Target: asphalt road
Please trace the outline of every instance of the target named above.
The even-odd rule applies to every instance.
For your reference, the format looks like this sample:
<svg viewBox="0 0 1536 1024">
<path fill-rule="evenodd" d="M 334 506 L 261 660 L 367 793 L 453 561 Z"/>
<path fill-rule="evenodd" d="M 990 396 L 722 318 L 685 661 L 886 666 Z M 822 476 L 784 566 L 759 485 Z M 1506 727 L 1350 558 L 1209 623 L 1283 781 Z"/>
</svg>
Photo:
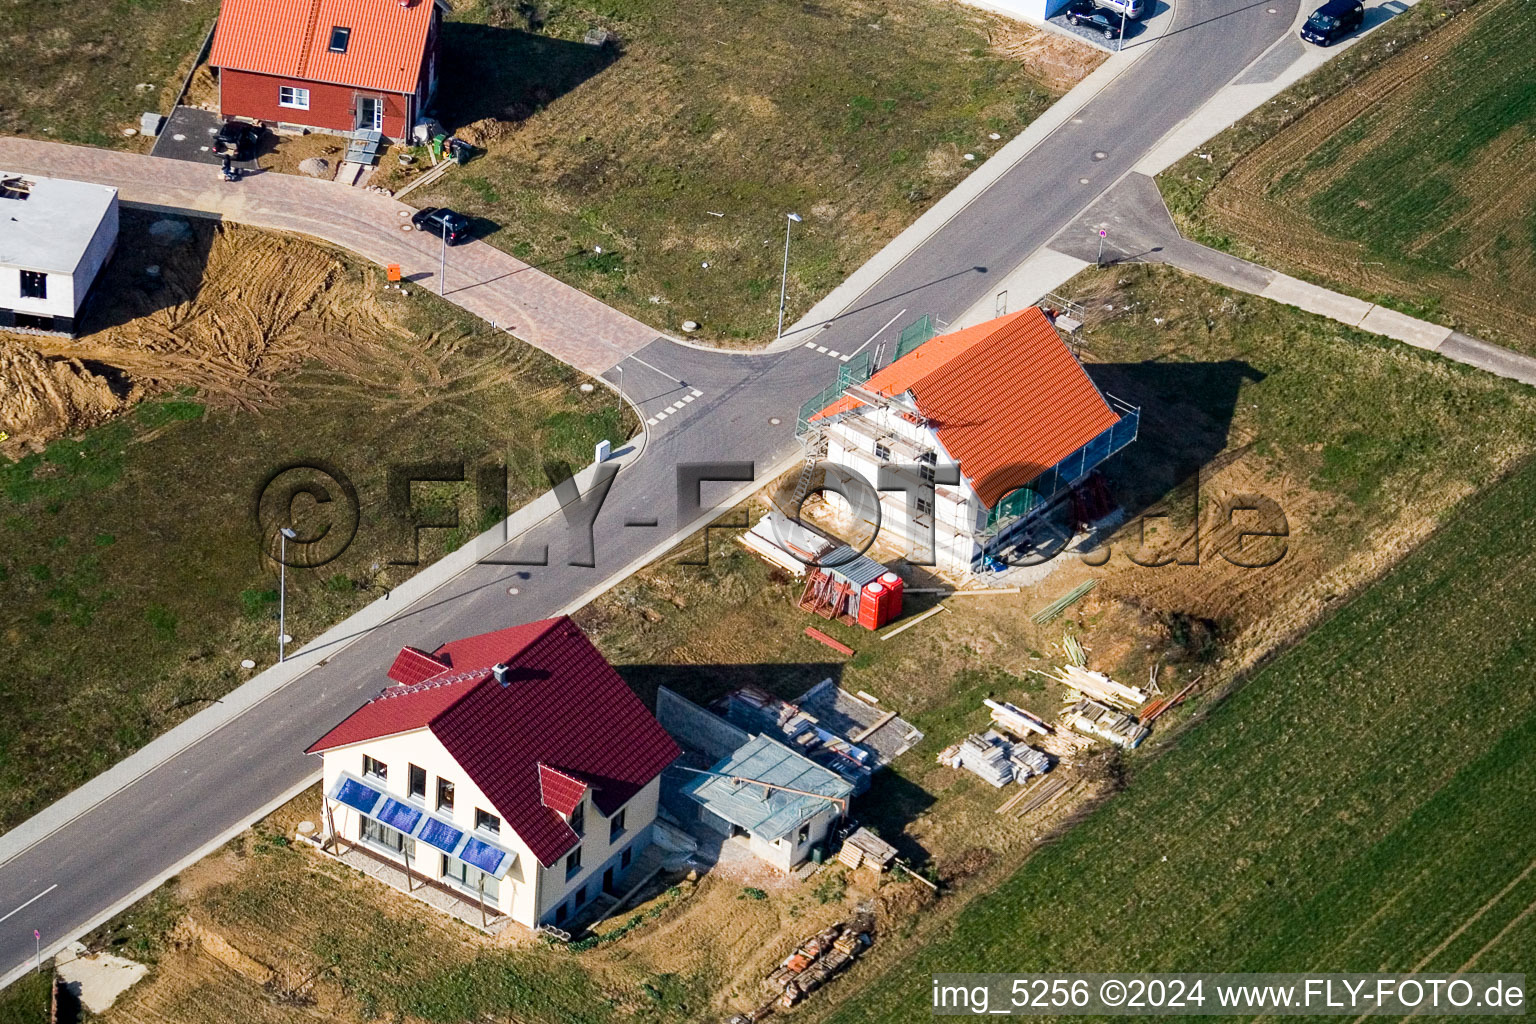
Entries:
<svg viewBox="0 0 1536 1024">
<path fill-rule="evenodd" d="M 548 615 L 621 576 L 625 568 L 690 525 L 679 519 L 676 467 L 685 462 L 752 461 L 759 474 L 794 451 L 793 426 L 799 403 L 830 381 L 838 361 L 802 347 L 774 355 L 720 355 L 659 341 L 621 362 L 623 388 L 651 416 L 699 393 L 652 428 L 645 457 L 619 474 L 595 524 L 596 568 L 568 566 L 569 535 L 558 518 L 534 528 L 532 541 L 550 545 L 550 567 L 476 566 L 372 632 L 335 651 L 318 667 L 0 865 L 0 978 L 12 977 L 32 961 L 34 928 L 41 929 L 45 948 L 81 933 L 108 908 L 167 876 L 216 837 L 253 821 L 270 803 L 317 777 L 319 762 L 300 753 L 320 732 L 378 691 L 393 655 L 404 643 L 423 646 Z M 951 321 L 1076 217 L 1158 140 L 1290 28 L 1297 0 L 1177 0 L 1170 27 L 1148 53 L 822 330 L 816 343 L 845 352 L 857 350 L 904 309 L 902 324 L 926 312 Z M 730 485 L 713 483 L 702 492 L 705 503 L 722 501 Z M 656 526 L 624 525 L 651 518 Z"/>
</svg>

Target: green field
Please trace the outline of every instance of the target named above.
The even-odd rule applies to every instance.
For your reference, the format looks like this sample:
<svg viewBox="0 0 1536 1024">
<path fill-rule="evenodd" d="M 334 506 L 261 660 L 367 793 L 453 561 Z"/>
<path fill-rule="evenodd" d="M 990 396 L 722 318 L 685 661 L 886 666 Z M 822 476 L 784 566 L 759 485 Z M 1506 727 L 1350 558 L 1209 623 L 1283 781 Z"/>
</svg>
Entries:
<svg viewBox="0 0 1536 1024">
<path fill-rule="evenodd" d="M 1536 465 L 1529 466 L 1462 507 L 1441 531 L 1392 572 L 1205 715 L 1195 731 L 1132 774 L 1127 790 L 1031 859 L 1001 887 L 970 906 L 949 925 L 917 926 L 915 939 L 887 952 L 829 1019 L 844 1022 L 926 1018 L 931 973 L 942 971 L 1526 971 L 1536 953 L 1536 875 L 1530 823 L 1536 819 L 1536 553 L 1528 528 L 1536 510 Z"/>
<path fill-rule="evenodd" d="M 178 89 L 219 9 L 217 0 L 27 0 L 0 5 L 0 63 L 8 69 L 0 78 L 0 132 L 102 146 L 142 146 L 142 139 L 122 136 L 123 128 L 137 128 L 141 111 L 169 112 Z"/>
<path fill-rule="evenodd" d="M 790 263 L 789 310 L 802 312 L 1043 111 L 1055 97 L 1100 59 L 1095 52 L 941 0 L 866 0 L 835 5 L 782 0 L 744 5 L 713 0 L 594 0 L 558 5 L 469 0 L 446 26 L 442 116 L 450 127 L 493 119 L 487 154 L 410 199 L 422 205 L 448 204 L 489 221 L 491 242 L 643 320 L 676 332 L 683 320 L 697 320 L 710 340 L 760 342 L 772 335 L 777 307 L 786 211 L 801 213 Z M 580 40 L 594 26 L 615 32 L 619 48 L 607 56 Z M 1030 37 L 1041 47 L 1022 61 L 989 45 Z"/>
<path fill-rule="evenodd" d="M 1244 255 L 1520 349 L 1536 352 L 1536 316 L 1526 298 L 1536 287 L 1532 226 L 1536 223 L 1536 185 L 1528 173 L 1536 124 L 1536 51 L 1510 43 L 1509 24 L 1530 12 L 1523 0 L 1433 0 L 1396 20 L 1332 66 L 1297 85 L 1218 138 L 1164 175 L 1164 191 L 1186 231 Z"/>
</svg>

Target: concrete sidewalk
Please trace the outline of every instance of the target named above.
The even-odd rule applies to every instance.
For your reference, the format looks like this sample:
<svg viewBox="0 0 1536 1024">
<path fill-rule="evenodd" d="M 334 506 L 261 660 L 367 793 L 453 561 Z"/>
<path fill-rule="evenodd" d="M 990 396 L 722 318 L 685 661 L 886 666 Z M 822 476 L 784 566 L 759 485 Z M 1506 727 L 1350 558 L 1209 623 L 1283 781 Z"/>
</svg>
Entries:
<svg viewBox="0 0 1536 1024">
<path fill-rule="evenodd" d="M 1054 238 L 1045 252 L 1052 254 L 1054 273 L 1076 272 L 1094 264 L 1097 254 L 1094 243 L 1087 240 L 1102 226 L 1114 241 L 1105 251 L 1105 264 L 1132 262 L 1163 263 L 1233 289 L 1290 305 L 1358 329 L 1383 336 L 1522 383 L 1536 385 L 1536 359 L 1407 314 L 1306 282 L 1181 237 L 1152 178 L 1133 172 L 1091 206 L 1079 221 Z"/>
<path fill-rule="evenodd" d="M 379 265 L 399 263 L 405 277 L 434 292 L 445 283 L 445 298 L 560 360 L 596 376 L 659 337 L 656 330 L 547 275 L 480 240 L 447 249 L 446 281 L 439 281 L 441 243 L 428 234 L 408 229 L 413 209 L 382 194 L 331 182 L 265 171 L 232 183 L 223 182 L 215 170 L 196 163 L 19 138 L 0 138 L 0 169 L 94 182 L 118 188 L 122 202 L 136 206 L 217 217 L 265 229 L 295 233 L 335 244 Z"/>
</svg>

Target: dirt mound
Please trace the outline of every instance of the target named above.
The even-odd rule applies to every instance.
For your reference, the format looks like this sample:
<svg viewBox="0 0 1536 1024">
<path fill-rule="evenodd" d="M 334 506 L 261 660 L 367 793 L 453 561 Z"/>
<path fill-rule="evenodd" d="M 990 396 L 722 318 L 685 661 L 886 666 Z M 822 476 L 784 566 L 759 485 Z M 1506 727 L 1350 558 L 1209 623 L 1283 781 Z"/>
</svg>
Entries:
<svg viewBox="0 0 1536 1024">
<path fill-rule="evenodd" d="M 37 446 L 52 439 L 100 423 L 138 399 L 137 388 L 124 395 L 117 394 L 108 378 L 89 369 L 78 358 L 48 357 L 26 346 L 0 338 L 0 431 L 8 435 L 7 444 Z"/>
</svg>

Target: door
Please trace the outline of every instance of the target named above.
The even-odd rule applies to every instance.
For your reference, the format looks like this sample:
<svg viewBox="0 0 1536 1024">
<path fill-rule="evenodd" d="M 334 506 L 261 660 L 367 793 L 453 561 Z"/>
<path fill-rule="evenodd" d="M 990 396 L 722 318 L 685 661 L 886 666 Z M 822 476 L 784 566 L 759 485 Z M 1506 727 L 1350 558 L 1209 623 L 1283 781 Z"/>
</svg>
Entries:
<svg viewBox="0 0 1536 1024">
<path fill-rule="evenodd" d="M 614 891 L 614 870 L 611 866 L 604 870 L 603 879 L 603 890 L 611 895 Z"/>
<path fill-rule="evenodd" d="M 360 97 L 358 103 L 358 110 L 357 127 L 364 130 L 382 131 L 383 103 L 380 98 L 370 97 Z"/>
</svg>

